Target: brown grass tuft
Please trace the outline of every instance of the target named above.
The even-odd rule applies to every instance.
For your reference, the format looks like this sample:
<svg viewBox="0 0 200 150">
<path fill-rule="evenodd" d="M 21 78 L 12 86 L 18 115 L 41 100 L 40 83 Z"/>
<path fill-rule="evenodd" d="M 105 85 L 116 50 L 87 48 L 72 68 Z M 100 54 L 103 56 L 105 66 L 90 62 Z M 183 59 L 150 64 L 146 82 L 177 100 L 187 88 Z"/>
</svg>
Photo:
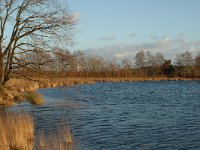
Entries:
<svg viewBox="0 0 200 150">
<path fill-rule="evenodd" d="M 33 118 L 30 114 L 22 113 L 6 113 L 5 111 L 1 111 L 0 114 L 0 150 L 72 150 L 72 143 L 73 145 L 72 136 L 70 130 L 67 125 L 59 131 L 53 134 L 54 133 L 43 135 L 45 134 L 40 133 L 38 138 L 35 137 L 34 134 L 35 126 Z M 38 140 L 37 142 L 36 139 Z"/>
<path fill-rule="evenodd" d="M 41 94 L 38 93 L 33 91 L 34 92 L 29 92 L 17 95 L 18 96 L 15 96 L 14 100 L 17 102 L 29 101 L 30 103 L 36 105 L 40 105 L 44 103 L 44 100 Z"/>
<path fill-rule="evenodd" d="M 34 122 L 32 116 L 28 115 L 24 113 L 15 114 L 11 114 L 3 113 L 1 111 L 0 118 L 0 148 L 3 150 L 32 150 L 34 145 L 33 138 L 34 140 Z"/>
<path fill-rule="evenodd" d="M 31 103 L 36 105 L 40 105 L 44 103 L 44 99 L 43 99 L 42 95 L 36 92 L 27 92 L 27 94 L 25 94 L 25 98 Z"/>
</svg>

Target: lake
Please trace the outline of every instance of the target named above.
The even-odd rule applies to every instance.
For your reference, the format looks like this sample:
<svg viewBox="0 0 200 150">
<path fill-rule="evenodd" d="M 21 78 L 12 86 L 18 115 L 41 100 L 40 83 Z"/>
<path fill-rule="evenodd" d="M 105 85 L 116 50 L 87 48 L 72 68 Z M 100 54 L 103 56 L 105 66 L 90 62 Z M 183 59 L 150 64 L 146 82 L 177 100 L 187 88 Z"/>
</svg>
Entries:
<svg viewBox="0 0 200 150">
<path fill-rule="evenodd" d="M 41 106 L 33 106 L 29 104 L 21 104 L 13 108 L 23 109 L 33 114 L 37 124 L 36 129 L 37 131 L 42 129 L 46 132 L 53 131 L 65 122 L 67 121 L 72 131 L 76 145 L 75 149 L 86 150 L 135 150 L 174 149 L 200 149 L 200 81 L 148 81 L 144 82 L 121 82 L 115 83 L 109 82 L 105 82 L 67 87 L 44 89 L 40 89 L 39 92 L 43 94 L 45 98 L 45 104 Z"/>
</svg>

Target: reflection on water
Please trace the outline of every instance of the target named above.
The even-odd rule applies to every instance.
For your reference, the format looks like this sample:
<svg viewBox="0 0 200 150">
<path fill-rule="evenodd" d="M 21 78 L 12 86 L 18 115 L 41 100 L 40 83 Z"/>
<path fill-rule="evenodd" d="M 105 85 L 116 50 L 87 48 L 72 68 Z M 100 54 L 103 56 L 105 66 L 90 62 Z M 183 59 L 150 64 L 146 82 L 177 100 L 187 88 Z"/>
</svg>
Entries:
<svg viewBox="0 0 200 150">
<path fill-rule="evenodd" d="M 45 95 L 46 102 L 44 105 L 36 107 L 26 104 L 21 104 L 15 108 L 20 109 L 22 108 L 33 113 L 37 123 L 36 130 L 43 129 L 46 131 L 54 130 L 66 120 L 69 124 L 79 149 L 84 150 L 129 150 L 136 149 L 141 150 L 146 149 L 150 150 L 157 149 L 200 149 L 200 81 L 163 81 L 161 82 L 141 82 L 105 83 L 100 83 L 63 88 L 42 89 L 38 91 Z"/>
</svg>

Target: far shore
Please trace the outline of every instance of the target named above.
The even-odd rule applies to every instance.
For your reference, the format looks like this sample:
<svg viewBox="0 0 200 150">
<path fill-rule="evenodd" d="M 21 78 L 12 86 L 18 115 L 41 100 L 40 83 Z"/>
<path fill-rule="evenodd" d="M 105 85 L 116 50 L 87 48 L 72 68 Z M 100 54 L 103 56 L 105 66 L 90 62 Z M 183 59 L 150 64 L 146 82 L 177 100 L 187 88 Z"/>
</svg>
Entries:
<svg viewBox="0 0 200 150">
<path fill-rule="evenodd" d="M 34 91 L 41 88 L 48 88 L 66 86 L 71 86 L 79 84 L 91 84 L 97 82 L 135 82 L 154 81 L 200 81 L 200 78 L 169 78 L 163 77 L 157 78 L 64 78 L 58 77 L 60 78 L 46 78 L 48 79 L 42 78 L 36 79 L 33 81 L 34 80 L 20 79 L 14 78 L 8 81 L 9 82 L 5 85 L 5 89 L 0 95 L 0 105 L 6 106 L 10 106 L 15 105 L 15 97 L 23 93 Z"/>
</svg>

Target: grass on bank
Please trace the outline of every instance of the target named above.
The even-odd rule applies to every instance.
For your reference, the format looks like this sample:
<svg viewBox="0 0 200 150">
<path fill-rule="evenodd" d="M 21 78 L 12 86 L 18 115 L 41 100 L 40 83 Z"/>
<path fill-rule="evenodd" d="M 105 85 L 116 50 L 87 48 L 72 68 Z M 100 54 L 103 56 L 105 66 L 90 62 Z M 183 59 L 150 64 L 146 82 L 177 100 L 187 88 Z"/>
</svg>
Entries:
<svg viewBox="0 0 200 150">
<path fill-rule="evenodd" d="M 44 100 L 42 95 L 34 91 L 30 92 L 28 92 L 18 95 L 13 99 L 17 102 L 29 101 L 31 104 L 37 105 L 40 105 L 44 103 Z"/>
<path fill-rule="evenodd" d="M 25 94 L 25 98 L 31 103 L 35 105 L 40 105 L 44 103 L 44 99 L 43 99 L 42 95 L 36 92 L 28 92 Z"/>
<path fill-rule="evenodd" d="M 39 133 L 41 134 L 35 134 L 35 124 L 33 118 L 30 114 L 22 113 L 10 113 L 0 112 L 0 150 L 72 150 L 72 144 L 73 142 L 71 133 L 68 127 L 62 128 L 61 130 L 54 134 L 50 134 L 46 135 Z M 36 138 L 35 135 L 40 135 Z"/>
<path fill-rule="evenodd" d="M 45 88 L 63 86 L 71 86 L 77 84 L 89 84 L 97 82 L 132 82 L 153 81 L 175 81 L 184 80 L 182 81 L 191 80 L 200 80 L 200 78 L 181 78 L 177 77 L 171 78 L 164 77 L 144 78 L 100 78 L 102 77 L 94 78 L 67 78 L 61 77 L 43 78 L 35 77 L 34 79 L 35 81 L 24 79 L 13 78 L 9 80 L 6 84 L 2 86 L 0 84 L 0 105 L 9 106 L 11 106 L 15 104 L 14 102 L 21 102 L 26 100 L 29 99 L 32 104 L 34 104 L 38 105 L 43 103 L 41 99 L 35 98 L 32 97 L 43 97 L 41 96 L 34 96 L 38 94 L 33 94 L 32 92 L 28 92 L 29 91 L 34 91 L 40 88 Z M 29 93 L 26 93 L 26 95 L 23 93 L 27 92 Z M 26 98 L 23 97 L 28 97 Z"/>
</svg>

